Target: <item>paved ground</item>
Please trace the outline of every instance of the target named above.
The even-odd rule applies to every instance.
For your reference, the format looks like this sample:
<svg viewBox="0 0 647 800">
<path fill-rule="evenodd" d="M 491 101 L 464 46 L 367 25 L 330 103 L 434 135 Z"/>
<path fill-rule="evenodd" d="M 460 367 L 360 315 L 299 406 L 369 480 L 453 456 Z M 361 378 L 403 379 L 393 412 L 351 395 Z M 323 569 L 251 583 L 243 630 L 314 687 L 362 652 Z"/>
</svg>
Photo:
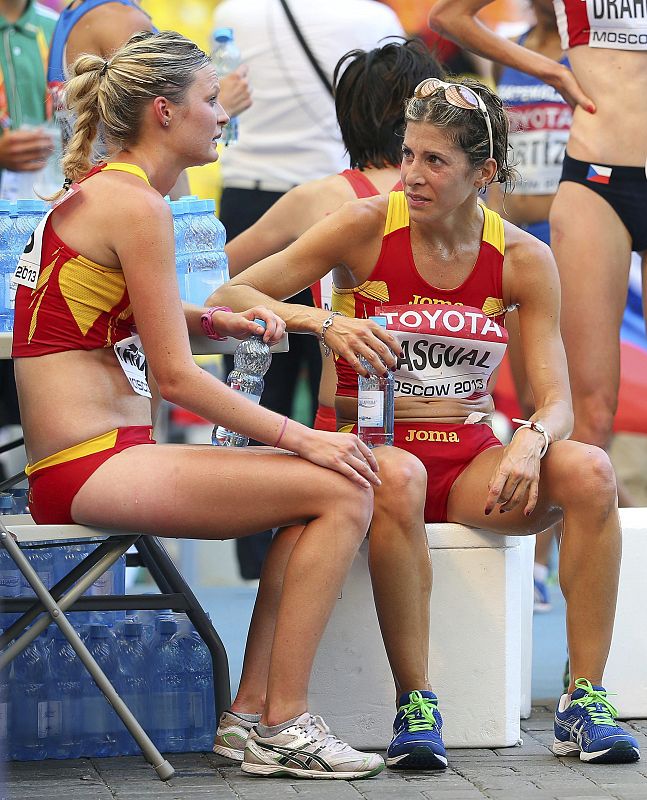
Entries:
<svg viewBox="0 0 647 800">
<path fill-rule="evenodd" d="M 149 800 L 160 798 L 172 800 L 279 800 L 298 797 L 304 800 L 489 800 L 599 800 L 603 798 L 618 800 L 645 800 L 647 796 L 647 759 L 632 765 L 602 766 L 585 765 L 576 759 L 557 759 L 547 750 L 552 738 L 552 706 L 534 707 L 531 719 L 522 723 L 524 744 L 520 747 L 491 750 L 450 750 L 450 768 L 441 774 L 384 771 L 374 779 L 349 783 L 335 782 L 294 781 L 287 779 L 261 779 L 246 776 L 219 756 L 198 754 L 169 757 L 178 773 L 167 785 L 161 782 L 141 758 L 92 759 L 63 762 L 47 761 L 8 765 L 8 785 L 6 793 L 0 793 L 0 800 Z M 647 754 L 647 720 L 627 723 L 635 732 L 643 751 Z"/>
</svg>

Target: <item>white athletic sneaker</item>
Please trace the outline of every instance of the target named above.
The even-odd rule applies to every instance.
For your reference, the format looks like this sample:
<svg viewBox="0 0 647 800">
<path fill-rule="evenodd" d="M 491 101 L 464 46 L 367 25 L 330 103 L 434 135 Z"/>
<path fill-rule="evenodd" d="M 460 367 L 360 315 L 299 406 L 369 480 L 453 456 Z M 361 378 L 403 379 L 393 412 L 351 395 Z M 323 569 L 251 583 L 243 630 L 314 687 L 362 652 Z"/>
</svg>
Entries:
<svg viewBox="0 0 647 800">
<path fill-rule="evenodd" d="M 380 755 L 355 750 L 332 734 L 322 718 L 305 712 L 290 726 L 273 737 L 262 738 L 255 727 L 250 732 L 245 746 L 242 770 L 247 773 L 262 776 L 283 776 L 322 779 L 340 779 L 353 780 L 371 777 L 381 772 L 385 765 Z"/>
<path fill-rule="evenodd" d="M 254 724 L 239 717 L 225 710 L 221 715 L 215 737 L 213 748 L 213 752 L 224 757 L 237 762 L 242 762 L 246 740 Z"/>
</svg>

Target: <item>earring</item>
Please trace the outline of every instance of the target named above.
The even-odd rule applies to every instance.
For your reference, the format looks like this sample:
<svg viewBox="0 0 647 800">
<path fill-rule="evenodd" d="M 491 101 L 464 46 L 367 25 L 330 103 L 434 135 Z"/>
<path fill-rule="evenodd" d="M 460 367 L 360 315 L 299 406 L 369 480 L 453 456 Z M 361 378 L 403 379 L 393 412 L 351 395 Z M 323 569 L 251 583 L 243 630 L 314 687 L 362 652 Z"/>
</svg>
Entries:
<svg viewBox="0 0 647 800">
<path fill-rule="evenodd" d="M 167 127 L 168 127 L 169 123 L 169 121 L 170 120 L 166 119 L 164 121 L 164 126 Z"/>
</svg>

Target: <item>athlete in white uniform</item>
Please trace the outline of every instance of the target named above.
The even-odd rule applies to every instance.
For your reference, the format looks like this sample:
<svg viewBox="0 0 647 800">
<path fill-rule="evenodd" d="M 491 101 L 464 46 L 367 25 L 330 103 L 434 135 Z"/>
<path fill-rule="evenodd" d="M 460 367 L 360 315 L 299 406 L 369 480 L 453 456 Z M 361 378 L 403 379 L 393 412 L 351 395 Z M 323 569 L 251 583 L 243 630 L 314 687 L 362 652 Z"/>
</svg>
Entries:
<svg viewBox="0 0 647 800">
<path fill-rule="evenodd" d="M 490 0 L 438 0 L 430 14 L 430 26 L 482 55 L 534 75 L 555 87 L 575 109 L 561 182 L 550 213 L 551 241 L 562 283 L 562 331 L 567 353 L 575 414 L 574 438 L 606 447 L 611 434 L 619 383 L 619 331 L 626 300 L 631 249 L 641 252 L 644 270 L 647 265 L 647 180 L 645 170 L 647 154 L 647 3 L 637 0 L 554 0 L 562 37 L 572 69 L 502 38 L 483 26 L 474 16 Z"/>
</svg>

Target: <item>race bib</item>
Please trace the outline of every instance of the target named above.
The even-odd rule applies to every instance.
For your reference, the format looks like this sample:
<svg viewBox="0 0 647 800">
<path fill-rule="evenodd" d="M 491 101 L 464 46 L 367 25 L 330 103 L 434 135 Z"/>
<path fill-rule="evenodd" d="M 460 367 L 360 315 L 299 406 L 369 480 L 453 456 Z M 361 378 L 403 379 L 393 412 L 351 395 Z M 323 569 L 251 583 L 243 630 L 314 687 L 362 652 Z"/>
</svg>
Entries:
<svg viewBox="0 0 647 800">
<path fill-rule="evenodd" d="M 647 50 L 647 8 L 642 0 L 624 0 L 620 2 L 616 0 L 586 0 L 588 23 L 590 29 L 589 46 L 593 47 L 630 50 Z"/>
<path fill-rule="evenodd" d="M 114 345 L 114 350 L 120 365 L 133 390 L 139 395 L 149 398 L 152 398 L 146 375 L 147 367 L 146 357 L 143 351 L 139 335 L 135 335 L 121 340 Z"/>
<path fill-rule="evenodd" d="M 468 306 L 446 305 L 430 309 L 407 305 L 382 307 L 378 312 L 387 319 L 387 329 L 399 343 L 402 349 L 402 356 L 398 358 L 395 375 L 395 395 L 431 399 L 443 397 L 465 399 L 487 393 L 489 378 L 502 360 L 508 341 L 507 331 L 479 310 Z"/>
<path fill-rule="evenodd" d="M 554 194 L 557 190 L 562 170 L 562 164 L 568 138 L 568 129 L 558 131 L 537 129 L 514 133 L 510 135 L 509 140 L 512 146 L 515 158 L 515 164 L 522 176 L 517 187 L 519 193 L 526 195 L 537 195 Z"/>
<path fill-rule="evenodd" d="M 16 269 L 11 279 L 11 296 L 15 299 L 15 292 L 18 285 L 23 285 L 33 290 L 36 288 L 40 272 L 44 229 L 48 219 L 53 210 L 78 192 L 80 187 L 75 183 L 52 207 L 43 217 L 31 236 L 23 252 L 19 258 Z"/>
</svg>

